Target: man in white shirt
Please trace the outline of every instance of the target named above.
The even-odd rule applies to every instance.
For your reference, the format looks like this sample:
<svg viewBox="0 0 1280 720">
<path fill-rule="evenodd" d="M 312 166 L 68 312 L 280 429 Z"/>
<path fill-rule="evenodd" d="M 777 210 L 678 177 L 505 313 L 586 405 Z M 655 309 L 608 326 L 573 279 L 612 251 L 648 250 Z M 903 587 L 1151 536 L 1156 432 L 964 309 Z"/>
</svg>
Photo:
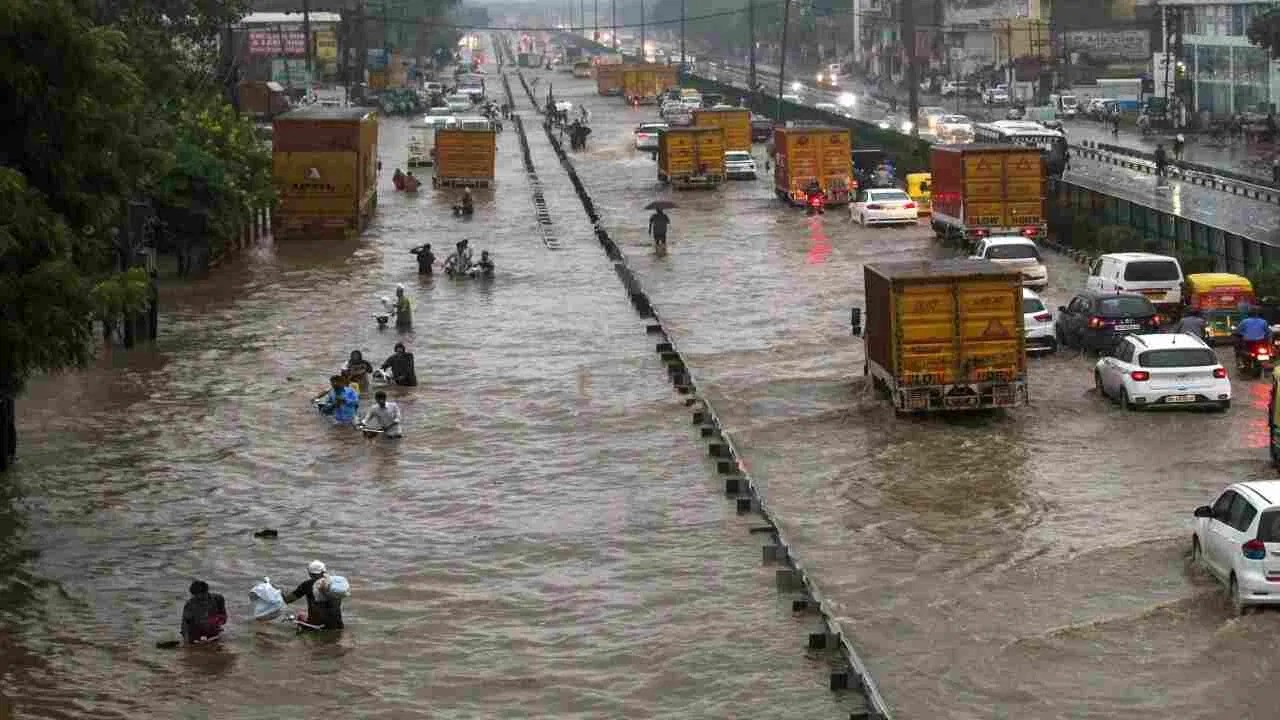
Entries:
<svg viewBox="0 0 1280 720">
<path fill-rule="evenodd" d="M 398 438 L 402 437 L 401 424 L 401 413 L 397 403 L 387 401 L 387 397 L 385 391 L 378 391 L 375 395 L 375 402 L 361 422 L 362 426 L 371 430 L 381 430 L 387 438 Z M 367 433 L 367 436 L 372 437 L 372 433 Z"/>
</svg>

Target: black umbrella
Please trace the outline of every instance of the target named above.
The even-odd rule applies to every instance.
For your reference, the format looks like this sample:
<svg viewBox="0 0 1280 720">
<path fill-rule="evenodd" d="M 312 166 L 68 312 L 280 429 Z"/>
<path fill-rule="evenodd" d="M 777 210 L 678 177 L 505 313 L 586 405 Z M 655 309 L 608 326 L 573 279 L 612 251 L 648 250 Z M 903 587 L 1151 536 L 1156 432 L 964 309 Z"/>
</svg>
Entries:
<svg viewBox="0 0 1280 720">
<path fill-rule="evenodd" d="M 672 209 L 677 207 L 674 202 L 663 200 L 654 201 L 645 206 L 644 209 L 651 210 L 664 209 Z"/>
</svg>

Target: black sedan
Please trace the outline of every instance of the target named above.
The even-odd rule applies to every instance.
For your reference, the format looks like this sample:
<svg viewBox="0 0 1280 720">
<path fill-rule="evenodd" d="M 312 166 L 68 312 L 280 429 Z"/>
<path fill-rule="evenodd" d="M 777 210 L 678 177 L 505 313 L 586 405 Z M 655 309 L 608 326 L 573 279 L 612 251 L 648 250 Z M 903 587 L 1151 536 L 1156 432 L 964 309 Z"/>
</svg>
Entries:
<svg viewBox="0 0 1280 720">
<path fill-rule="evenodd" d="M 1059 307 L 1055 324 L 1055 334 L 1061 347 L 1074 347 L 1099 352 L 1109 351 L 1115 347 L 1125 335 L 1157 331 L 1161 321 L 1158 311 L 1149 299 L 1137 294 L 1084 292 L 1075 296 L 1068 305 Z"/>
</svg>

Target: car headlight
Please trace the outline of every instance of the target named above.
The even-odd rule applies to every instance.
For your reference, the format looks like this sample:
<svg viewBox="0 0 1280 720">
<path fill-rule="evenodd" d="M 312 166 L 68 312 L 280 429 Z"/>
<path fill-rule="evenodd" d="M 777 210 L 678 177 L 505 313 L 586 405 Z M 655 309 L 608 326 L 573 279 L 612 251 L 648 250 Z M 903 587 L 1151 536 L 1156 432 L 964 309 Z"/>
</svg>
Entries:
<svg viewBox="0 0 1280 720">
<path fill-rule="evenodd" d="M 914 127 L 914 123 L 910 121 L 903 121 L 901 125 L 901 132 L 906 133 L 910 133 Z"/>
</svg>

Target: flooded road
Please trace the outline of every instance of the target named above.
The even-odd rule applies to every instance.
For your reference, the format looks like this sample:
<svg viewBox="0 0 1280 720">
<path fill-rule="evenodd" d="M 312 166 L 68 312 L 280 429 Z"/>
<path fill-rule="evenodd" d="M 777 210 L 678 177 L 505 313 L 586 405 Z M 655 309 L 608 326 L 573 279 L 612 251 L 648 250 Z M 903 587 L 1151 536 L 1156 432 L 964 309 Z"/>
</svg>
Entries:
<svg viewBox="0 0 1280 720">
<path fill-rule="evenodd" d="M 497 189 L 478 191 L 474 220 L 452 218 L 453 193 L 397 194 L 389 179 L 407 144 L 407 120 L 390 119 L 381 126 L 382 184 L 374 227 L 359 241 L 266 245 L 197 283 L 166 288 L 158 347 L 108 355 L 94 368 L 35 381 L 20 402 L 20 460 L 0 489 L 0 716 L 51 718 L 268 718 L 301 711 L 364 718 L 463 718 L 736 717 L 775 707 L 794 717 L 847 717 L 857 699 L 827 693 L 827 665 L 803 653 L 804 638 L 748 530 L 758 519 L 737 516 L 690 432 L 687 410 L 670 386 L 544 137 L 529 134 L 563 250 L 548 251 L 537 233 L 514 130 L 500 135 Z M 420 387 L 390 389 L 404 411 L 406 437 L 397 444 L 371 443 L 318 417 L 308 402 L 354 348 L 378 364 L 400 339 L 416 354 Z M 343 634 L 327 637 L 298 636 L 281 624 L 249 624 L 246 592 L 265 574 L 286 591 L 301 581 L 313 557 L 352 581 Z M 214 648 L 158 650 L 155 642 L 175 638 L 188 583 L 198 576 L 226 595 L 232 616 L 230 635 Z M 498 276 L 484 283 L 418 276 L 410 247 L 432 241 L 441 260 L 461 235 L 494 252 Z M 399 282 L 416 305 L 413 333 L 378 332 L 370 315 Z M 253 539 L 260 528 L 278 528 L 278 540 Z"/>
<path fill-rule="evenodd" d="M 631 109 L 562 74 L 532 73 L 554 80 L 557 96 L 589 106 L 594 130 L 588 150 L 574 159 L 610 233 L 622 248 L 739 448 L 785 531 L 867 661 L 897 718 L 1007 718 L 1260 717 L 1271 714 L 1280 693 L 1271 684 L 1280 635 L 1280 613 L 1266 611 L 1231 620 L 1224 593 L 1205 573 L 1188 566 L 1192 511 L 1231 481 L 1276 475 L 1267 464 L 1266 388 L 1262 383 L 1235 381 L 1235 404 L 1228 413 L 1127 413 L 1092 391 L 1092 360 L 1072 351 L 1030 361 L 1031 406 L 993 415 L 900 419 L 861 382 L 862 343 L 849 335 L 849 307 L 863 306 L 862 267 L 865 262 L 946 256 L 927 229 L 865 229 L 850 225 L 841 210 L 814 219 L 778 206 L 768 180 L 730 183 L 714 192 L 674 193 L 659 186 L 650 156 L 632 151 L 634 126 L 657 115 L 654 107 Z M 668 256 L 654 257 L 645 238 L 646 203 L 658 196 L 676 200 Z M 1077 265 L 1050 253 L 1050 304 L 1064 304 L 1085 277 Z"/>
</svg>

